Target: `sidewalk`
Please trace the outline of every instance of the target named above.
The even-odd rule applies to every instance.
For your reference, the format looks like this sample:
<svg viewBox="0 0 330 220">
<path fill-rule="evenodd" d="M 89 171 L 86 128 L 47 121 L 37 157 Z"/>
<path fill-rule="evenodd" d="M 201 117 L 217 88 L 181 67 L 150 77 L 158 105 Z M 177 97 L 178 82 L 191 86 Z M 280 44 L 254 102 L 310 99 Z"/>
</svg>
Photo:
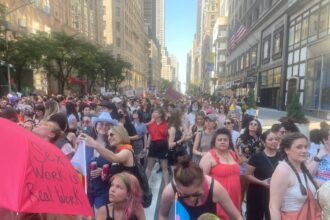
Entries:
<svg viewBox="0 0 330 220">
<path fill-rule="evenodd" d="M 281 117 L 286 116 L 287 112 L 274 109 L 266 108 L 260 108 L 259 110 L 259 114 L 258 118 L 259 118 L 262 124 L 263 128 L 263 130 L 269 129 L 273 124 L 278 123 L 280 122 L 278 121 Z M 310 123 L 307 126 L 308 132 L 312 129 L 320 128 L 320 122 L 324 120 L 318 118 L 307 116 L 305 116 L 309 119 Z M 310 135 L 305 133 L 305 135 L 309 136 Z"/>
</svg>

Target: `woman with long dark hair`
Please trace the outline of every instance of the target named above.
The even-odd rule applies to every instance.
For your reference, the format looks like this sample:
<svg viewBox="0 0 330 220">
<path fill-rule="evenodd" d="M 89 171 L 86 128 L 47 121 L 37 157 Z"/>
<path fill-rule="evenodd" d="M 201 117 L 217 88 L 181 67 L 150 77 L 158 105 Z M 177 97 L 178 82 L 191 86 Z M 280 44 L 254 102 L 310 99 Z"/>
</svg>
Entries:
<svg viewBox="0 0 330 220">
<path fill-rule="evenodd" d="M 247 220 L 270 220 L 269 205 L 269 193 L 270 179 L 278 163 L 281 159 L 281 154 L 276 150 L 278 149 L 279 141 L 276 133 L 272 132 L 271 130 L 267 130 L 262 134 L 260 138 L 262 142 L 264 149 L 263 151 L 255 154 L 251 157 L 248 163 L 248 168 L 246 173 L 246 177 L 249 182 L 249 186 L 247 192 L 247 198 L 246 202 L 247 212 Z"/>
<path fill-rule="evenodd" d="M 257 119 L 253 119 L 248 123 L 248 127 L 246 127 L 243 133 L 238 139 L 236 145 L 235 150 L 239 157 L 240 165 L 240 170 L 241 178 L 240 177 L 241 184 L 241 191 L 242 199 L 244 198 L 246 189 L 247 189 L 248 185 L 247 179 L 246 179 L 245 175 L 247 168 L 247 163 L 250 158 L 255 154 L 261 151 L 262 150 L 262 146 L 261 142 L 260 137 L 262 133 L 262 128 L 260 123 Z"/>
<path fill-rule="evenodd" d="M 172 112 L 168 122 L 169 126 L 168 133 L 168 143 L 169 147 L 168 158 L 168 162 L 169 166 L 171 166 L 173 172 L 174 167 L 177 162 L 178 157 L 185 155 L 186 152 L 184 147 L 183 144 L 185 141 L 185 136 L 182 124 L 182 112 L 178 109 L 176 109 L 172 111 Z"/>
<path fill-rule="evenodd" d="M 240 181 L 240 174 L 238 160 L 237 156 L 233 150 L 233 145 L 230 131 L 225 128 L 221 128 L 216 131 L 212 139 L 211 143 L 211 147 L 210 151 L 206 153 L 203 157 L 200 162 L 200 166 L 203 170 L 204 174 L 212 177 L 220 183 L 225 188 L 234 204 L 236 208 L 240 211 L 241 207 Z M 228 220 L 230 219 L 223 209 L 223 208 L 217 205 L 217 215 L 223 220 Z"/>
<path fill-rule="evenodd" d="M 274 220 L 287 220 L 291 219 L 308 220 L 321 220 L 321 212 L 316 200 L 315 197 L 318 187 L 306 166 L 305 163 L 308 157 L 308 141 L 307 137 L 299 133 L 291 133 L 284 137 L 280 145 L 280 152 L 282 152 L 285 160 L 277 166 L 272 176 L 270 183 L 270 206 L 269 204 L 271 219 Z"/>
</svg>

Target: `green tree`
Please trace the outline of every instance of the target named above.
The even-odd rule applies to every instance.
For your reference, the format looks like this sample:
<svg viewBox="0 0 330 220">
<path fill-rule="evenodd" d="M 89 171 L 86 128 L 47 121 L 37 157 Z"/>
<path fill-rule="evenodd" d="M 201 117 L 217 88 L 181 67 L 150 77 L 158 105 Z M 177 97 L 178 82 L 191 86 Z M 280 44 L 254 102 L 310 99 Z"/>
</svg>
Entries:
<svg viewBox="0 0 330 220">
<path fill-rule="evenodd" d="M 247 109 L 253 108 L 251 109 L 256 109 L 256 102 L 255 97 L 254 88 L 250 88 L 248 94 L 247 101 L 246 105 L 247 103 Z"/>
<path fill-rule="evenodd" d="M 46 50 L 44 52 L 44 61 L 43 66 L 47 71 L 51 75 L 58 81 L 58 92 L 62 94 L 64 93 L 64 89 L 67 84 L 68 77 L 74 75 L 81 64 L 81 62 L 87 60 L 86 55 L 90 53 L 91 44 L 90 44 L 83 40 L 74 38 L 73 36 L 69 36 L 64 33 L 53 33 L 51 38 L 45 39 L 45 43 L 47 44 Z"/>
<path fill-rule="evenodd" d="M 190 84 L 188 89 L 186 93 L 188 93 L 186 94 L 192 97 L 197 97 L 201 94 L 201 90 L 200 86 L 199 86 L 196 84 Z"/>
<path fill-rule="evenodd" d="M 43 49 L 38 42 L 39 38 L 38 36 L 33 36 L 31 37 L 23 37 L 19 38 L 15 41 L 8 42 L 8 48 L 7 52 L 6 59 L 9 63 L 13 65 L 16 71 L 12 75 L 17 85 L 17 89 L 22 92 L 22 76 L 28 71 L 32 71 L 32 69 L 38 69 L 41 65 L 42 57 L 43 53 Z"/>
<path fill-rule="evenodd" d="M 287 108 L 287 118 L 294 122 L 299 123 L 307 123 L 308 121 L 308 120 L 305 116 L 304 110 L 299 100 L 299 94 L 296 92 L 294 92 L 292 96 L 291 102 L 289 104 Z"/>
<path fill-rule="evenodd" d="M 105 79 L 106 85 L 110 85 L 112 89 L 114 92 L 118 92 L 120 84 L 122 83 L 127 75 L 127 73 L 131 70 L 132 66 L 131 64 L 127 62 L 120 59 L 116 59 L 111 68 L 110 72 L 107 72 L 106 75 Z"/>
<path fill-rule="evenodd" d="M 166 92 L 167 88 L 175 86 L 174 85 L 174 83 L 168 80 L 161 78 L 160 80 L 159 87 L 159 91 L 160 93 L 164 93 Z"/>
</svg>

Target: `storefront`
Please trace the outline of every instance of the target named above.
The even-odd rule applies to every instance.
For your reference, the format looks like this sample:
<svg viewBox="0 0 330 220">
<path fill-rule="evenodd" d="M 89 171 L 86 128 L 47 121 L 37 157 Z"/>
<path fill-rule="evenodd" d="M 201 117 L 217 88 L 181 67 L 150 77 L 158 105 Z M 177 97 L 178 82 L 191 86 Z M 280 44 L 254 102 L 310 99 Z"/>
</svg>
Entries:
<svg viewBox="0 0 330 220">
<path fill-rule="evenodd" d="M 261 72 L 260 77 L 260 106 L 265 107 L 278 109 L 280 106 L 280 88 L 282 71 L 280 66 L 266 71 Z"/>
</svg>

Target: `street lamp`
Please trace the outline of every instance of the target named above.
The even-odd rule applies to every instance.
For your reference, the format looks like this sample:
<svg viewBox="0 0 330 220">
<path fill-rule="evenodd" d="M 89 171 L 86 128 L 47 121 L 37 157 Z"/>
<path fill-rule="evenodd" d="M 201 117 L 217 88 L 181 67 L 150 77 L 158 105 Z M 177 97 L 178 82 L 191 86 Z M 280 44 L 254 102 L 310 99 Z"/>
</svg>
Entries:
<svg viewBox="0 0 330 220">
<path fill-rule="evenodd" d="M 5 20 L 7 24 L 5 26 L 5 40 L 6 50 L 7 68 L 8 86 L 8 91 L 10 94 L 12 90 L 11 85 L 11 75 L 10 68 L 14 66 L 13 65 L 8 63 L 9 62 L 8 57 L 8 35 L 7 37 L 8 26 L 7 28 L 9 21 L 8 23 L 7 16 L 10 14 L 26 6 L 30 5 L 34 3 L 34 0 L 28 0 L 27 2 L 23 4 L 18 6 L 15 8 L 8 10 L 5 14 Z"/>
</svg>

